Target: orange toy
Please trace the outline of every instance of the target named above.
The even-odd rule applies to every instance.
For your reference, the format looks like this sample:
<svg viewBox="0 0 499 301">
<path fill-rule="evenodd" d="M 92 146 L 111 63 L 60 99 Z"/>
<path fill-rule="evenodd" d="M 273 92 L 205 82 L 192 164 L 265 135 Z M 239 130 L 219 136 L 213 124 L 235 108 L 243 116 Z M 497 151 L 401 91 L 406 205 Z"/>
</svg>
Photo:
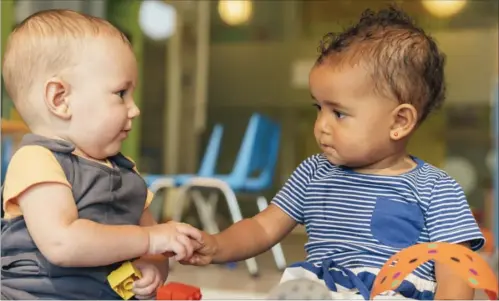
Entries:
<svg viewBox="0 0 499 301">
<path fill-rule="evenodd" d="M 392 256 L 383 266 L 375 280 L 371 294 L 370 299 L 386 291 L 398 288 L 406 276 L 426 261 L 432 260 L 449 265 L 457 274 L 467 281 L 470 286 L 476 289 L 483 289 L 491 300 L 497 300 L 498 292 L 498 281 L 494 273 L 482 257 L 466 247 L 459 245 L 447 243 L 427 243 L 416 245 L 405 249 Z"/>
<path fill-rule="evenodd" d="M 157 292 L 156 300 L 201 300 L 202 295 L 200 289 L 197 287 L 175 282 L 171 282 L 163 286 L 158 289 Z"/>
</svg>

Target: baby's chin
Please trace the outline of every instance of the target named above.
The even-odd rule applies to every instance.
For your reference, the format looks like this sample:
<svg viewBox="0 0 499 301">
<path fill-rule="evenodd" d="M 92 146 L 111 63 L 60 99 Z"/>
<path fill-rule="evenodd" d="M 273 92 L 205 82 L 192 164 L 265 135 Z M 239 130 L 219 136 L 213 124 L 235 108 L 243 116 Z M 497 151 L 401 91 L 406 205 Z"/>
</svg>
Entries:
<svg viewBox="0 0 499 301">
<path fill-rule="evenodd" d="M 347 160 L 338 156 L 339 155 L 333 155 L 324 153 L 324 155 L 332 165 L 340 166 L 352 169 L 357 168 L 359 167 L 359 163 L 355 161 L 349 160 Z"/>
<path fill-rule="evenodd" d="M 108 149 L 101 155 L 105 156 L 105 158 L 111 157 L 116 155 L 120 152 L 121 148 L 121 142 L 119 146 L 120 147 L 114 147 L 110 149 Z"/>
<path fill-rule="evenodd" d="M 94 149 L 88 151 L 87 154 L 91 157 L 96 160 L 105 160 L 110 157 L 117 155 L 120 152 L 121 148 L 121 144 L 120 142 L 118 146 L 114 144 L 103 148 L 92 148 Z"/>
<path fill-rule="evenodd" d="M 346 163 L 348 163 L 343 160 L 336 155 L 328 154 L 329 153 L 324 153 L 324 155 L 331 164 L 339 166 L 345 166 Z"/>
</svg>

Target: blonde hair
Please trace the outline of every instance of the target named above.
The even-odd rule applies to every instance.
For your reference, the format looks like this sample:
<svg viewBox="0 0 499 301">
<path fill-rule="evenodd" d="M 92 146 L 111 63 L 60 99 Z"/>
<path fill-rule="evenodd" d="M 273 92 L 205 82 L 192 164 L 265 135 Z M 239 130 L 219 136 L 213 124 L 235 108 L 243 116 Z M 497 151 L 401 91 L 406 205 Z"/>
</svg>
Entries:
<svg viewBox="0 0 499 301">
<path fill-rule="evenodd" d="M 29 124 L 37 116 L 36 105 L 30 102 L 32 88 L 38 81 L 47 79 L 47 77 L 56 76 L 66 69 L 77 64 L 77 54 L 84 50 L 85 38 L 102 36 L 118 38 L 130 46 L 130 44 L 124 34 L 106 20 L 69 10 L 54 9 L 42 11 L 31 15 L 15 28 L 8 39 L 2 66 L 5 87 L 22 117 Z"/>
</svg>

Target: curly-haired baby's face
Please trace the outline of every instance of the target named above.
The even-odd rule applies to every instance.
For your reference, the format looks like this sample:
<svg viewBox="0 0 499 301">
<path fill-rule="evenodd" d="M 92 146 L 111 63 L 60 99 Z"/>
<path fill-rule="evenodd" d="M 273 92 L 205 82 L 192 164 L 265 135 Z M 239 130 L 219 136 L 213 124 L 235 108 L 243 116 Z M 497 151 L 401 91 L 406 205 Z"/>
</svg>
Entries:
<svg viewBox="0 0 499 301">
<path fill-rule="evenodd" d="M 396 100 L 388 99 L 376 93 L 369 73 L 360 65 L 343 64 L 339 66 L 334 66 L 330 62 L 316 65 L 310 73 L 309 82 L 312 97 L 315 101 L 314 105 L 318 108 L 317 117 L 314 128 L 314 135 L 319 146 L 332 164 L 354 167 L 365 167 L 383 160 L 399 150 L 400 141 L 409 135 L 414 127 L 410 114 L 417 114 L 410 105 L 400 105 Z"/>
</svg>

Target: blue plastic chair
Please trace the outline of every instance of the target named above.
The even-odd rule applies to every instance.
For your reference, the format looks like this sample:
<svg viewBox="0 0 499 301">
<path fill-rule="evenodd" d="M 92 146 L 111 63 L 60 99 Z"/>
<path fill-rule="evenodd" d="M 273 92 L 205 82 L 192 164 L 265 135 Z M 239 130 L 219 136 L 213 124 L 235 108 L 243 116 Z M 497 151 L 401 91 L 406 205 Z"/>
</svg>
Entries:
<svg viewBox="0 0 499 301">
<path fill-rule="evenodd" d="M 1 178 L 0 182 L 0 186 L 3 186 L 4 181 L 6 174 L 8 166 L 8 165 L 13 154 L 13 145 L 12 138 L 8 136 L 3 136 L 1 140 L 1 172 L 0 176 Z M 2 217 L 4 216 L 4 212 L 3 203 L 1 205 L 1 210 L 0 216 Z M 0 189 L 0 193 L 3 193 L 2 189 Z"/>
<path fill-rule="evenodd" d="M 280 126 L 271 120 L 259 114 L 254 114 L 250 120 L 232 171 L 229 175 L 223 175 L 215 174 L 211 177 L 225 181 L 235 192 L 260 192 L 271 187 L 279 150 L 280 140 Z M 258 172 L 259 176 L 253 176 Z"/>
<path fill-rule="evenodd" d="M 185 194 L 195 188 L 210 188 L 220 190 L 226 199 L 234 224 L 243 219 L 236 195 L 241 192 L 258 193 L 257 203 L 260 210 L 266 209 L 267 201 L 261 193 L 271 187 L 279 150 L 280 140 L 280 126 L 265 116 L 258 114 L 253 114 L 250 120 L 232 171 L 229 175 L 215 174 L 208 177 L 193 177 L 183 185 L 178 200 L 180 204 L 178 208 L 183 208 L 182 203 L 185 199 Z M 193 190 L 191 194 L 200 216 L 204 224 L 210 224 L 214 233 L 217 229 L 215 218 L 215 211 L 216 199 L 204 199 L 199 191 Z M 282 270 L 287 266 L 280 244 L 276 244 L 272 250 L 277 266 Z M 245 261 L 251 275 L 258 275 L 258 270 L 255 259 L 251 258 Z M 180 209 L 174 213 L 174 220 L 180 220 L 181 213 Z"/>
<path fill-rule="evenodd" d="M 194 176 L 208 177 L 212 176 L 215 172 L 216 165 L 219 154 L 222 136 L 223 136 L 223 126 L 219 124 L 216 124 L 213 129 L 199 169 L 198 174 L 160 175 L 144 175 L 144 179 L 151 192 L 155 193 L 159 190 L 165 188 L 177 187 L 185 183 Z"/>
<path fill-rule="evenodd" d="M 13 154 L 13 145 L 12 138 L 8 136 L 4 136 L 2 137 L 1 146 L 1 185 L 3 185 L 3 181 L 4 181 L 7 170 L 8 165 L 11 158 Z"/>
</svg>

